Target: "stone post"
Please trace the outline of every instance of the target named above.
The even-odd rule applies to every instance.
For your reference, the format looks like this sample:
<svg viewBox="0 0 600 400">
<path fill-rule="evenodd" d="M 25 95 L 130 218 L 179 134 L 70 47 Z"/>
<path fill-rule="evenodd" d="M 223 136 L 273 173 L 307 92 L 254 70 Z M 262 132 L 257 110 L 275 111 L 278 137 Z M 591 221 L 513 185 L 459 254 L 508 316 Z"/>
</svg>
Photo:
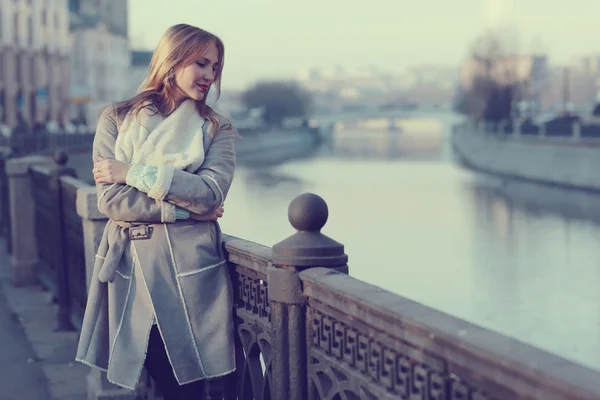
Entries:
<svg viewBox="0 0 600 400">
<path fill-rule="evenodd" d="M 546 136 L 546 125 L 545 123 L 541 123 L 540 125 L 539 132 L 539 137 L 541 138 L 545 138 Z"/>
<path fill-rule="evenodd" d="M 10 215 L 9 189 L 8 186 L 8 176 L 6 170 L 8 160 L 14 157 L 14 154 L 9 150 L 6 151 L 0 152 L 0 233 L 5 237 L 6 243 L 6 250 L 10 255 L 11 249 Z"/>
<path fill-rule="evenodd" d="M 498 123 L 497 127 L 497 131 L 496 131 L 499 137 L 500 136 L 504 134 L 504 132 L 505 126 L 507 125 L 507 121 L 506 120 L 502 120 Z"/>
<path fill-rule="evenodd" d="M 479 121 L 479 123 L 477 125 L 477 129 L 478 133 L 483 134 L 487 133 L 486 132 L 486 123 L 483 121 Z"/>
<path fill-rule="evenodd" d="M 82 219 L 82 225 L 84 238 L 87 288 L 89 289 L 92 277 L 95 258 L 103 233 L 106 224 L 109 219 L 97 208 L 97 194 L 95 186 L 89 186 L 91 187 L 79 189 L 77 193 L 77 213 Z M 153 388 L 150 384 L 149 379 L 145 371 L 141 374 L 139 384 L 136 393 L 119 387 L 109 382 L 106 377 L 106 373 L 95 368 L 91 368 L 87 378 L 89 400 L 135 400 L 141 398 L 151 400 L 157 398 Z"/>
<path fill-rule="evenodd" d="M 87 289 L 89 289 L 92 276 L 96 253 L 108 219 L 98 208 L 97 203 L 97 194 L 95 186 L 89 186 L 91 187 L 79 189 L 77 192 L 76 206 L 78 215 L 82 218 L 82 224 L 84 239 L 86 270 L 86 275 Z"/>
<path fill-rule="evenodd" d="M 288 218 L 297 233 L 274 245 L 272 251 L 272 265 L 268 270 L 269 293 L 272 321 L 273 356 L 272 361 L 272 399 L 303 400 L 307 398 L 308 385 L 307 374 L 306 300 L 303 294 L 299 273 L 304 270 L 313 267 L 330 267 L 342 272 L 348 273 L 347 262 L 348 258 L 344 251 L 344 246 L 320 232 L 328 218 L 328 206 L 322 198 L 314 194 L 306 193 L 295 198 L 291 203 L 288 210 Z"/>
<path fill-rule="evenodd" d="M 35 200 L 29 168 L 35 165 L 52 166 L 53 162 L 50 157 L 40 156 L 25 156 L 27 157 L 15 158 L 7 161 L 6 170 L 9 183 L 10 230 L 11 240 L 11 255 L 12 281 L 15 286 L 31 285 L 37 283 L 37 266 L 38 258 L 36 232 L 35 209 Z"/>
<path fill-rule="evenodd" d="M 581 136 L 581 127 L 580 123 L 576 122 L 572 125 L 572 135 L 571 137 L 572 141 L 576 142 L 580 140 Z"/>
</svg>

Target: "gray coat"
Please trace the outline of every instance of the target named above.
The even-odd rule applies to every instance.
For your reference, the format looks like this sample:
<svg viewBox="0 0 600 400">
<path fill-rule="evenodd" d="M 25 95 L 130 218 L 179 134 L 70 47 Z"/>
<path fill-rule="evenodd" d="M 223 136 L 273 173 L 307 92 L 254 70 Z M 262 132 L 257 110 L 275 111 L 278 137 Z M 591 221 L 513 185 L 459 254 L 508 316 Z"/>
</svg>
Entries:
<svg viewBox="0 0 600 400">
<path fill-rule="evenodd" d="M 125 184 L 97 184 L 99 210 L 109 217 L 96 258 L 76 359 L 88 365 L 106 370 L 109 382 L 133 390 L 138 382 L 145 358 L 148 338 L 154 314 L 177 380 L 181 384 L 224 375 L 235 369 L 232 310 L 232 288 L 221 244 L 222 236 L 218 223 L 210 221 L 174 220 L 175 204 L 197 214 L 208 214 L 224 202 L 233 178 L 235 166 L 234 140 L 237 135 L 233 129 L 222 129 L 210 138 L 208 122 L 203 125 L 205 160 L 195 174 L 179 170 L 175 171 L 169 192 L 163 202 L 152 199 L 142 192 Z M 101 157 L 113 160 L 115 142 L 121 118 L 117 118 L 110 107 L 101 115 L 93 145 L 93 161 Z M 130 239 L 131 226 L 151 229 L 151 237 L 146 239 Z"/>
</svg>

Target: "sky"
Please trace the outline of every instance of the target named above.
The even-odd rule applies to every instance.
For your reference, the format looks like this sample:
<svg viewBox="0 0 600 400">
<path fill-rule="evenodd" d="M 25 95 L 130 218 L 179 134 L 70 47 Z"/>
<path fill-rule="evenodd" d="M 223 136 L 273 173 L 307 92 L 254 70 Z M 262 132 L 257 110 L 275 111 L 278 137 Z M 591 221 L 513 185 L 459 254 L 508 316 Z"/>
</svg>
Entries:
<svg viewBox="0 0 600 400">
<path fill-rule="evenodd" d="M 578 56 L 600 53 L 600 0 L 549 1 L 545 0 L 294 0 L 177 0 L 151 2 L 144 0 L 129 0 L 129 26 L 132 45 L 137 48 L 153 49 L 161 36 L 168 27 L 177 23 L 186 23 L 201 27 L 221 37 L 226 49 L 223 88 L 241 89 L 259 79 L 275 79 L 295 76 L 300 69 L 313 66 L 325 67 L 337 64 L 349 68 L 372 65 L 394 72 L 421 65 L 458 65 L 465 57 L 474 38 L 490 27 L 509 26 L 518 31 L 519 47 L 523 52 L 546 52 L 552 64 L 565 63 Z"/>
</svg>

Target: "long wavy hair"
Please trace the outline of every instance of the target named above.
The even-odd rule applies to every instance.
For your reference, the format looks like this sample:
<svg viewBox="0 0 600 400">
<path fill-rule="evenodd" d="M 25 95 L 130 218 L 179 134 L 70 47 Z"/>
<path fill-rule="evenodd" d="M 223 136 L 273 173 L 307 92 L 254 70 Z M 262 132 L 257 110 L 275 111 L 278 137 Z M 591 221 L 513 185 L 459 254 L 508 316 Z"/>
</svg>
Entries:
<svg viewBox="0 0 600 400">
<path fill-rule="evenodd" d="M 176 84 L 175 79 L 176 72 L 198 61 L 205 53 L 211 44 L 215 45 L 218 51 L 218 68 L 215 74 L 215 79 L 212 86 L 216 87 L 218 100 L 221 90 L 221 80 L 224 61 L 224 45 L 220 38 L 215 35 L 200 28 L 185 24 L 179 24 L 169 27 L 161 38 L 153 54 L 147 74 L 134 97 L 115 104 L 115 115 L 132 112 L 137 116 L 142 109 L 147 108 L 155 114 L 166 116 L 172 113 L 179 105 L 176 99 L 177 94 L 185 94 Z M 195 101 L 197 110 L 202 117 L 209 120 L 212 124 L 213 129 L 211 135 L 219 130 L 219 116 L 206 102 L 208 91 L 201 101 Z"/>
</svg>

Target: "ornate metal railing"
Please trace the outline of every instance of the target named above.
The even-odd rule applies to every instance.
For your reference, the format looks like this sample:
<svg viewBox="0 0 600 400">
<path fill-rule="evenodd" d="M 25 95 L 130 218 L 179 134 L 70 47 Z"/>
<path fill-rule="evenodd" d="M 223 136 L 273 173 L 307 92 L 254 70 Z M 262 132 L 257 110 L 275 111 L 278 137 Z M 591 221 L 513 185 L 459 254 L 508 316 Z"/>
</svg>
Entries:
<svg viewBox="0 0 600 400">
<path fill-rule="evenodd" d="M 477 123 L 473 121 L 466 121 L 453 126 L 453 131 L 461 131 L 472 132 L 483 135 L 494 135 L 497 139 L 501 140 L 544 141 L 544 143 L 551 143 L 563 145 L 571 145 L 595 147 L 600 146 L 600 124 L 560 123 L 534 125 L 530 124 L 522 124 L 512 123 L 508 121 L 492 122 L 483 122 Z"/>
<path fill-rule="evenodd" d="M 210 381 L 206 398 L 232 400 L 278 400 L 411 399 L 464 400 L 561 399 L 579 400 L 600 398 L 600 372 L 578 365 L 515 340 L 479 327 L 352 278 L 348 275 L 347 258 L 343 246 L 320 232 L 328 217 L 327 204 L 316 195 L 306 194 L 295 199 L 289 207 L 290 222 L 298 232 L 271 248 L 227 235 L 224 240 L 235 296 L 233 315 L 236 333 L 236 372 L 223 378 Z M 81 221 L 75 211 L 75 193 L 88 185 L 73 178 L 73 171 L 66 167 L 66 156 L 61 154 L 52 168 L 34 167 L 29 170 L 34 187 L 39 272 L 52 282 L 59 304 L 58 327 L 72 329 L 71 322 L 80 319 L 85 303 L 85 259 Z M 139 398 L 156 398 L 153 385 L 144 385 Z M 96 210 L 96 198 L 82 198 Z M 87 238 L 96 241 L 100 230 Z"/>
<path fill-rule="evenodd" d="M 6 169 L 6 163 L 11 158 L 11 154 L 6 154 L 0 153 L 0 235 L 6 238 L 6 248 L 10 253 L 11 241 L 10 213 L 9 194 L 9 187 Z"/>
<path fill-rule="evenodd" d="M 55 230 L 56 221 L 55 217 L 56 207 L 55 203 L 56 201 L 52 191 L 51 182 L 52 177 L 50 168 L 42 166 L 34 166 L 30 171 L 34 196 L 35 212 L 35 228 L 38 250 L 38 276 L 40 281 L 45 288 L 52 292 L 56 298 L 58 295 L 58 272 L 56 268 L 55 256 L 57 247 L 60 243 L 56 235 Z"/>
<path fill-rule="evenodd" d="M 300 273 L 308 301 L 307 318 L 307 331 L 309 399 L 357 398 L 372 399 L 438 399 L 459 400 L 524 399 L 591 399 L 600 397 L 599 372 L 589 370 L 502 335 L 489 331 L 349 277 L 326 269 L 316 268 Z"/>
<path fill-rule="evenodd" d="M 85 257 L 82 228 L 82 220 L 76 212 L 77 189 L 89 185 L 76 179 L 76 172 L 66 166 L 68 158 L 66 152 L 58 152 L 55 158 L 54 167 L 34 166 L 30 170 L 34 198 L 37 251 L 38 277 L 43 286 L 52 292 L 59 306 L 57 318 L 59 330 L 73 330 L 73 324 L 81 325 L 87 296 L 86 283 Z"/>
<path fill-rule="evenodd" d="M 235 238 L 228 238 L 225 245 L 231 269 L 231 276 L 234 287 L 235 303 L 234 322 L 237 335 L 236 353 L 237 371 L 237 393 L 228 392 L 227 399 L 235 399 L 235 395 L 241 399 L 271 399 L 270 392 L 272 377 L 272 363 L 271 312 L 270 308 L 267 269 L 270 263 L 270 248 Z"/>
<path fill-rule="evenodd" d="M 82 219 L 78 214 L 76 208 L 77 191 L 81 188 L 88 187 L 87 184 L 73 177 L 65 176 L 60 178 L 61 194 L 60 203 L 63 208 L 62 218 L 63 230 L 63 238 L 65 249 L 65 254 L 64 267 L 66 270 L 71 320 L 76 327 L 81 327 L 82 322 L 87 300 L 86 269 L 85 249 L 83 232 Z"/>
<path fill-rule="evenodd" d="M 514 399 L 600 399 L 600 373 L 499 334 L 487 330 L 355 279 L 348 275 L 343 246 L 319 233 L 327 218 L 327 205 L 315 195 L 303 195 L 290 205 L 290 220 L 299 233 L 270 248 L 228 236 L 225 241 L 236 293 L 235 321 L 239 342 L 238 373 L 227 379 L 236 379 L 237 399 L 294 399 L 300 400 L 385 399 L 491 400 Z M 236 399 L 231 393 L 224 399 Z M 313 264 L 327 267 L 310 268 Z M 263 356 L 264 362 L 259 362 L 259 355 Z"/>
</svg>

